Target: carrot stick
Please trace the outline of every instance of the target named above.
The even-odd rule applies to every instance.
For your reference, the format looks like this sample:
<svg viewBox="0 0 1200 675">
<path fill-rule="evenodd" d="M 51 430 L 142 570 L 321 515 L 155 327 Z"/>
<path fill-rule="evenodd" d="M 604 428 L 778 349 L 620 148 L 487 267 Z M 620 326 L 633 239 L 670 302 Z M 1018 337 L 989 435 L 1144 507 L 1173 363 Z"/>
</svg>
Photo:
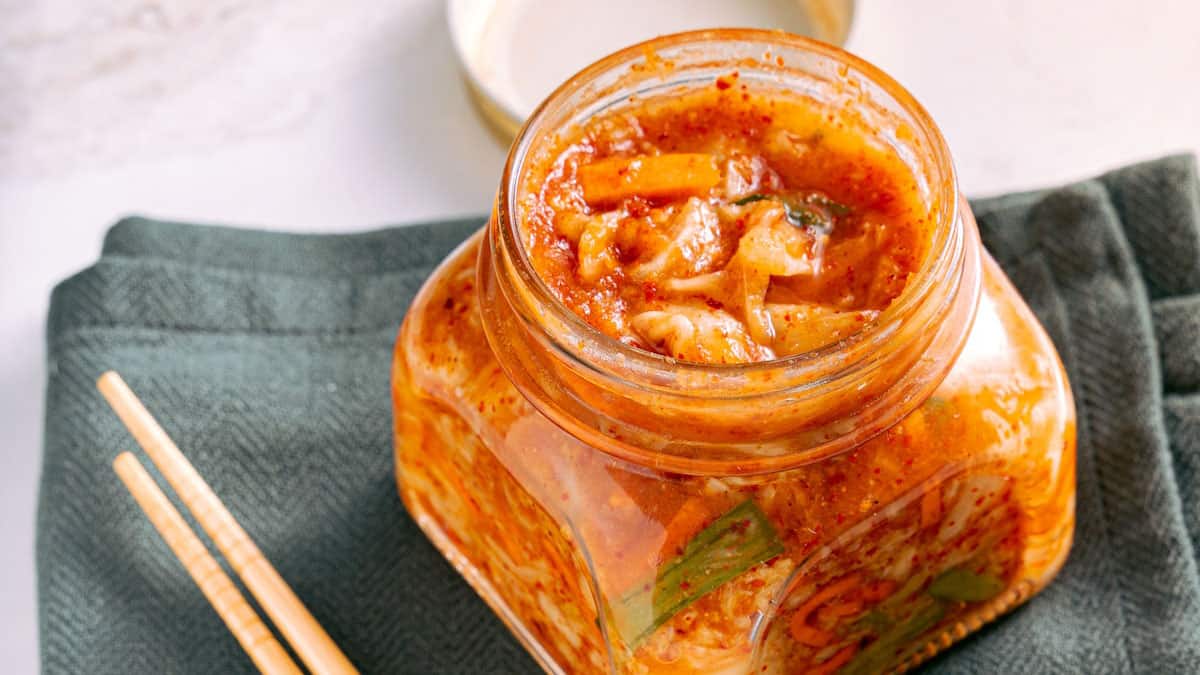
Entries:
<svg viewBox="0 0 1200 675">
<path fill-rule="evenodd" d="M 803 644 L 816 647 L 823 646 L 831 641 L 835 636 L 831 633 L 813 627 L 808 624 L 809 615 L 820 606 L 857 587 L 861 581 L 861 574 L 851 574 L 817 592 L 798 608 L 793 615 L 789 626 L 792 637 Z"/>
<path fill-rule="evenodd" d="M 856 614 L 862 611 L 863 605 L 861 601 L 853 600 L 826 605 L 816 612 L 820 620 L 828 619 L 835 620 L 839 618 Z"/>
<path fill-rule="evenodd" d="M 602 160 L 580 167 L 577 175 L 586 201 L 593 206 L 615 203 L 627 198 L 636 196 L 652 199 L 703 194 L 720 181 L 721 175 L 712 156 L 706 154 L 677 153 L 662 155 L 645 155 L 633 157 L 616 157 Z"/>
<path fill-rule="evenodd" d="M 866 584 L 863 588 L 862 597 L 865 602 L 878 602 L 888 597 L 895 591 L 897 584 L 893 581 L 884 579 L 876 581 Z"/>
<path fill-rule="evenodd" d="M 834 633 L 821 629 L 813 627 L 802 621 L 797 622 L 794 616 L 790 626 L 790 632 L 793 638 L 798 642 L 807 646 L 818 648 L 826 646 L 836 637 Z"/>
<path fill-rule="evenodd" d="M 827 675 L 834 672 L 847 663 L 855 655 L 858 650 L 857 645 L 849 645 L 836 653 L 828 660 L 807 671 L 807 675 Z"/>
<path fill-rule="evenodd" d="M 816 608 L 859 585 L 861 581 L 861 575 L 856 573 L 847 576 L 835 583 L 822 589 L 809 598 L 801 607 L 796 610 L 796 614 L 806 618 Z"/>
</svg>

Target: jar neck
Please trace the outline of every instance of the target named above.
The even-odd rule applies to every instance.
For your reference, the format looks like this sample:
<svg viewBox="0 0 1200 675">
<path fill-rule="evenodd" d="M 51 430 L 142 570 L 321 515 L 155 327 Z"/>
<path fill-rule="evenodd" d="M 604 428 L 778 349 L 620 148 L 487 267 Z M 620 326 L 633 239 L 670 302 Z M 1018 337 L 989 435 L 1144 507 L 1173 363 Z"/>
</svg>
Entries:
<svg viewBox="0 0 1200 675">
<path fill-rule="evenodd" d="M 761 55 L 763 42 L 782 55 L 788 45 L 799 55 L 856 67 L 856 73 L 900 98 L 888 100 L 910 115 L 902 137 L 926 142 L 912 155 L 926 184 L 933 228 L 925 261 L 893 304 L 863 330 L 827 347 L 775 361 L 734 365 L 713 365 L 684 362 L 633 348 L 595 330 L 556 299 L 535 272 L 521 241 L 516 197 L 525 156 L 578 108 L 603 109 L 604 97 L 620 100 L 631 85 L 599 88 L 579 102 L 579 91 L 625 64 L 597 64 L 574 78 L 540 108 L 515 142 L 480 254 L 478 268 L 483 326 L 501 367 L 531 403 L 570 434 L 595 447 L 639 465 L 686 474 L 751 474 L 780 470 L 823 459 L 852 448 L 899 421 L 931 394 L 947 373 L 965 341 L 979 298 L 981 249 L 971 211 L 960 200 L 945 144 L 917 103 L 885 75 L 842 51 L 790 37 L 751 31 L 720 31 L 663 38 L 654 42 L 746 42 Z M 606 59 L 636 61 L 644 45 Z M 671 71 L 677 79 L 695 75 L 677 63 Z M 750 67 L 744 59 L 738 63 L 743 73 Z M 647 68 L 631 71 L 645 79 Z"/>
</svg>

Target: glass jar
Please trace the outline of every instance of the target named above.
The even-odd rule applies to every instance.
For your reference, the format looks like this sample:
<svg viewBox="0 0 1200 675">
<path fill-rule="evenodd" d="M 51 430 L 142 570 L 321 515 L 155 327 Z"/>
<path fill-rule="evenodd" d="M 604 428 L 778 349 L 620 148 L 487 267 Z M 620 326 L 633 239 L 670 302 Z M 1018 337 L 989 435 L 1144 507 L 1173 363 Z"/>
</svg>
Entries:
<svg viewBox="0 0 1200 675">
<path fill-rule="evenodd" d="M 449 255 L 413 301 L 397 342 L 393 378 L 398 482 L 403 501 L 420 526 L 550 673 L 863 673 L 910 668 L 1030 597 L 1048 583 L 1067 557 L 1074 525 L 1074 409 L 1063 368 L 1048 337 L 1003 273 L 982 249 L 975 221 L 958 187 L 946 144 L 927 114 L 905 90 L 874 67 L 836 48 L 775 31 L 721 30 L 667 36 L 609 56 L 570 79 L 535 112 L 512 147 L 489 225 Z M 697 86 L 736 68 L 742 81 L 801 93 L 863 123 L 911 168 L 935 225 L 924 264 L 876 322 L 835 344 L 779 360 L 731 366 L 688 363 L 631 348 L 597 332 L 555 299 L 532 267 L 519 236 L 518 192 L 529 158 L 550 145 L 556 132 L 639 97 Z"/>
</svg>

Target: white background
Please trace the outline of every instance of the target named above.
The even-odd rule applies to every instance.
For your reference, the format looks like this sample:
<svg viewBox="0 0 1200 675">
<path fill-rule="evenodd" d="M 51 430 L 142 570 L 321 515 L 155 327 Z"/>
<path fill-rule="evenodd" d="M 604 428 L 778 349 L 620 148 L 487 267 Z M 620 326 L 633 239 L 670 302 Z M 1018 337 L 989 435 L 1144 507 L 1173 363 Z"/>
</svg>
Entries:
<svg viewBox="0 0 1200 675">
<path fill-rule="evenodd" d="M 303 231 L 353 230 L 484 211 L 496 186 L 505 148 L 480 125 L 460 83 L 440 0 L 334 3 L 319 0 L 113 0 L 106 2 L 0 0 L 0 381 L 0 648 L 4 672 L 33 672 L 37 667 L 34 526 L 45 382 L 43 329 L 51 286 L 95 259 L 103 232 L 117 218 L 128 213 Z M 1162 0 L 947 2 L 943 0 L 862 0 L 848 46 L 892 74 L 926 105 L 949 139 L 967 194 L 981 195 L 1058 183 L 1171 151 L 1200 151 L 1200 3 Z"/>
</svg>

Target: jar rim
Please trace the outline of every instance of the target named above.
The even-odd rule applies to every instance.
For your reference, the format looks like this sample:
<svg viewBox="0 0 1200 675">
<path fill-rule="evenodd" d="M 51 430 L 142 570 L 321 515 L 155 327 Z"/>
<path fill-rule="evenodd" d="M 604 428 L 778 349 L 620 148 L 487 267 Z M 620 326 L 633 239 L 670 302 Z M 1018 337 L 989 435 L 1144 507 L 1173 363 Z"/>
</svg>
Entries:
<svg viewBox="0 0 1200 675">
<path fill-rule="evenodd" d="M 957 175 L 945 140 L 926 110 L 903 86 L 872 64 L 837 47 L 808 38 L 776 30 L 748 29 L 714 29 L 683 32 L 654 38 L 617 51 L 579 71 L 548 96 L 529 117 L 514 140 L 503 171 L 496 205 L 497 235 L 526 291 L 531 294 L 541 310 L 553 312 L 555 320 L 570 328 L 576 343 L 582 340 L 619 355 L 625 365 L 651 372 L 669 370 L 685 379 L 740 374 L 761 374 L 779 370 L 828 371 L 828 364 L 853 344 L 885 340 L 939 280 L 935 273 L 955 241 L 950 232 L 959 215 Z M 840 340 L 812 350 L 765 361 L 727 364 L 703 363 L 681 360 L 628 345 L 606 334 L 585 321 L 556 296 L 533 266 L 526 247 L 521 243 L 517 201 L 527 153 L 546 130 L 539 127 L 553 104 L 579 91 L 600 75 L 631 65 L 664 48 L 678 47 L 705 42 L 755 42 L 766 48 L 779 45 L 811 52 L 853 69 L 892 98 L 910 115 L 928 142 L 944 179 L 931 187 L 940 212 L 933 214 L 932 238 L 920 268 L 913 274 L 900 295 L 873 321 Z M 548 335 L 556 348 L 573 359 L 584 361 L 576 351 L 578 344 L 565 344 L 559 335 Z M 676 387 L 667 387 L 673 395 L 687 394 Z M 595 371 L 598 364 L 584 363 Z M 748 395 L 744 390 L 732 398 Z"/>
</svg>

